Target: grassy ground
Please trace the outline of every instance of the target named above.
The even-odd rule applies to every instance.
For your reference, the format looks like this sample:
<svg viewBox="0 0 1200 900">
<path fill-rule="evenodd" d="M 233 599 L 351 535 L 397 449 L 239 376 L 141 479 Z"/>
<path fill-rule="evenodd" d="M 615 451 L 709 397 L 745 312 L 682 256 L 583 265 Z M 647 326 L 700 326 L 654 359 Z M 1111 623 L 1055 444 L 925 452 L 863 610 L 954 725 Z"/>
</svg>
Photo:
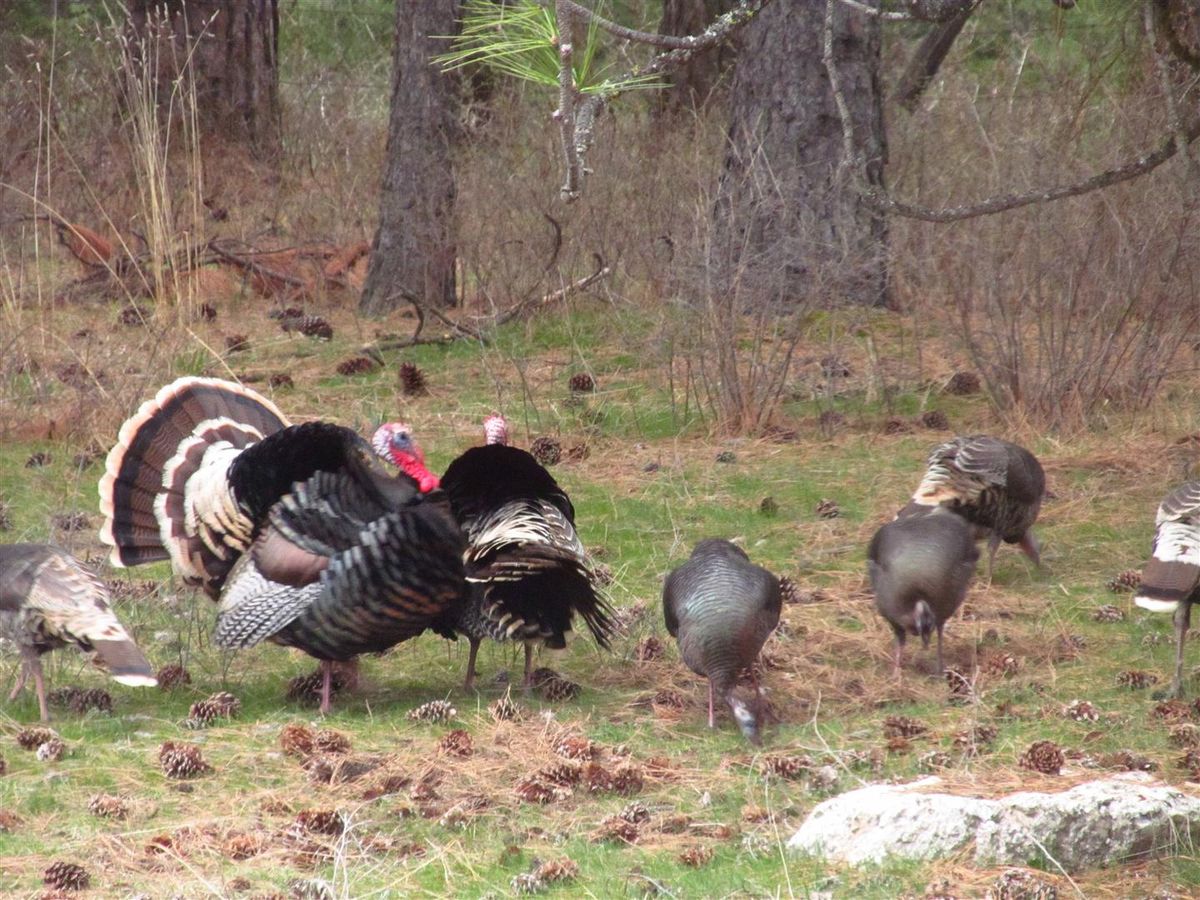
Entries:
<svg viewBox="0 0 1200 900">
<path fill-rule="evenodd" d="M 1044 460 L 1053 494 L 1038 525 L 1046 566 L 1038 572 L 1012 548 L 1002 548 L 992 584 L 976 583 L 947 636 L 948 662 L 975 681 L 972 700 L 955 704 L 920 647 L 910 649 L 902 683 L 889 677 L 890 633 L 874 613 L 862 573 L 865 544 L 914 489 L 930 446 L 949 433 L 921 428 L 915 417 L 937 407 L 957 431 L 1001 431 L 982 396 L 952 397 L 939 391 L 954 362 L 939 355 L 936 327 L 924 322 L 921 354 L 911 352 L 915 322 L 892 314 L 858 317 L 875 334 L 876 363 L 855 338 L 839 343 L 851 375 L 830 386 L 820 372 L 831 334 L 854 334 L 849 322 L 815 323 L 784 408 L 796 441 L 715 439 L 702 406 L 670 387 L 657 323 L 638 309 L 585 297 L 564 313 L 509 326 L 487 348 L 463 344 L 389 354 L 387 367 L 350 378 L 333 372 L 374 331 L 405 330 L 406 320 L 362 324 L 335 304 L 325 310 L 336 331 L 328 344 L 280 333 L 260 300 L 226 301 L 213 321 L 135 329 L 114 325 L 115 307 L 10 313 L 10 325 L 30 328 L 24 356 L 40 363 L 3 369 L 0 495 L 11 519 L 4 541 L 56 539 L 82 556 L 99 557 L 95 485 L 103 463 L 74 459 L 94 439 L 106 450 L 121 416 L 174 373 L 243 375 L 296 419 L 324 416 L 365 430 L 386 417 L 410 420 L 436 469 L 477 440 L 481 415 L 498 407 L 518 426 L 520 444 L 546 433 L 590 453 L 554 470 L 576 504 L 582 539 L 614 573 L 610 593 L 628 625 L 610 656 L 579 638 L 563 653 L 540 659 L 584 686 L 579 698 L 559 704 L 513 694 L 525 717 L 499 721 L 488 708 L 509 690 L 494 677 L 521 667 L 514 650 L 490 645 L 481 654 L 481 693 L 459 689 L 467 649 L 428 635 L 363 662 L 361 685 L 339 697 L 329 719 L 286 695 L 289 679 L 312 670 L 311 660 L 272 646 L 226 656 L 209 645 L 213 605 L 172 582 L 164 566 L 119 575 L 146 580 L 121 591 L 120 613 L 156 665 L 184 664 L 192 682 L 167 692 L 111 686 L 113 713 L 57 711 L 53 725 L 69 747 L 61 762 L 40 762 L 14 739 L 37 715 L 30 693 L 3 707 L 0 744 L 8 772 L 0 781 L 0 890 L 38 896 L 44 869 L 58 859 L 87 867 L 93 896 L 297 896 L 300 880 L 325 879 L 337 896 L 508 895 L 517 875 L 569 858 L 579 872 L 545 889 L 564 896 L 819 896 L 888 898 L 937 890 L 956 896 L 983 896 L 998 874 L 955 860 L 851 870 L 783 853 L 782 845 L 818 800 L 868 781 L 939 771 L 953 788 L 991 794 L 1022 787 L 1056 789 L 1095 775 L 1120 749 L 1143 755 L 1173 784 L 1186 780 L 1149 690 L 1121 687 L 1120 673 L 1137 670 L 1170 677 L 1170 619 L 1142 614 L 1104 582 L 1145 558 L 1157 502 L 1189 462 L 1191 422 L 1158 410 L 1073 439 L 1009 430 Z M 706 535 L 736 538 L 757 561 L 799 582 L 803 601 L 784 609 L 786 628 L 767 644 L 765 685 L 779 718 L 760 753 L 745 745 L 726 715 L 715 732 L 704 727 L 704 685 L 682 667 L 660 621 L 662 575 Z M 1185 847 L 1177 857 L 1065 879 L 1046 861 L 1038 878 L 1095 897 L 1146 896 L 1200 880 L 1200 859 Z M 516 793 L 522 778 L 565 762 L 556 748 L 571 736 L 589 739 L 596 767 L 551 803 L 528 803 Z M 281 734 L 296 723 L 343 733 L 350 751 L 317 763 L 283 752 Z M 196 742 L 213 771 L 185 782 L 164 777 L 157 760 L 166 740 Z M 1059 778 L 1019 769 L 1019 755 L 1038 739 L 1053 739 L 1075 753 Z M 240 712 L 202 731 L 184 728 L 190 705 L 220 689 L 241 699 Z M 46 659 L 51 686 L 107 685 L 79 654 L 61 652 Z M 417 362 L 429 379 L 430 395 L 406 398 L 396 387 L 399 361 Z M 883 720 L 896 714 L 916 718 L 930 729 L 912 740 L 888 740 Z M 413 722 L 410 710 L 443 698 L 458 710 L 451 723 Z M 995 741 L 968 755 L 955 736 L 982 724 L 995 727 Z M 567 377 L 580 370 L 592 373 L 599 389 L 581 403 L 570 402 Z M 343 830 L 328 835 L 307 829 L 311 811 L 337 811 Z M 72 388 L 55 368 L 81 358 L 95 377 Z M 119 797 L 126 815 L 107 819 L 88 810 L 95 795 Z M 1062 712 L 1076 698 L 1096 705 L 1100 720 L 1077 722 Z M 231 331 L 248 334 L 250 349 L 213 357 Z M 470 735 L 471 755 L 456 755 L 442 738 L 458 728 Z M 63 514 L 87 513 L 86 528 L 64 531 Z M 296 387 L 271 391 L 267 378 L 289 372 Z M 873 386 L 882 372 L 894 389 L 884 405 Z M 1120 622 L 1093 619 L 1106 603 L 1125 614 Z M 607 784 L 603 773 L 627 773 L 624 792 Z M 836 502 L 840 516 L 817 516 L 822 498 Z M 661 659 L 645 649 L 652 635 L 666 646 Z M 818 426 L 817 415 L 831 408 L 844 418 Z M 2 675 L 16 675 L 15 657 L 6 656 Z M 638 824 L 624 827 L 611 818 L 623 811 Z"/>
</svg>

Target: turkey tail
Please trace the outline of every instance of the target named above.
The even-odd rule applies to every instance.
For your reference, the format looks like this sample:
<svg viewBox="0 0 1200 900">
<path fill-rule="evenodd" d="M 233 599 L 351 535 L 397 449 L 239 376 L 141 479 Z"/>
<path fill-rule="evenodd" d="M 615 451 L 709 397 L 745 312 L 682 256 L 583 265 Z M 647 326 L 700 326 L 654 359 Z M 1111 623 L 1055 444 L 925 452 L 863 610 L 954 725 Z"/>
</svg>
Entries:
<svg viewBox="0 0 1200 900">
<path fill-rule="evenodd" d="M 157 682 L 153 669 L 133 640 L 125 640 L 92 640 L 91 645 L 111 677 L 119 683 L 131 686 L 156 686 Z"/>
<path fill-rule="evenodd" d="M 237 384 L 216 379 L 183 377 L 165 386 L 122 425 L 116 445 L 110 451 L 99 487 L 101 513 L 106 517 L 100 535 L 102 542 L 112 547 L 111 564 L 121 567 L 170 558 L 177 572 L 189 583 L 204 583 L 207 589 L 224 577 L 233 561 L 220 543 L 187 527 L 189 517 L 195 517 L 189 492 L 227 490 L 224 476 L 229 464 L 242 449 L 289 425 L 271 401 Z M 232 527 L 238 527 L 236 510 L 228 510 Z"/>
<path fill-rule="evenodd" d="M 1175 553 L 1179 547 L 1163 548 L 1160 541 L 1155 550 L 1155 556 L 1150 559 L 1143 570 L 1141 585 L 1133 601 L 1138 607 L 1154 612 L 1173 612 L 1181 602 L 1186 601 L 1200 584 L 1200 546 L 1193 545 L 1190 558 L 1160 559 L 1157 554 L 1164 551 Z"/>
<path fill-rule="evenodd" d="M 924 600 L 920 600 L 915 604 L 914 615 L 914 623 L 916 632 L 920 637 L 924 646 L 928 647 L 931 636 L 936 629 L 937 625 L 935 614 L 929 604 Z"/>
</svg>

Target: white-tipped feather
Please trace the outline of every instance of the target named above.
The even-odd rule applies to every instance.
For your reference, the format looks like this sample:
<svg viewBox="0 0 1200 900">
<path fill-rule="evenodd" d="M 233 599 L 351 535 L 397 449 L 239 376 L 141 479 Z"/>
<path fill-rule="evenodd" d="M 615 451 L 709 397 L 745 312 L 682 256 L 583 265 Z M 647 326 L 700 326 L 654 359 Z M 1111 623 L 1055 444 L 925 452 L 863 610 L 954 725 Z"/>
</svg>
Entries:
<svg viewBox="0 0 1200 900">
<path fill-rule="evenodd" d="M 112 679 L 121 684 L 129 686 L 152 687 L 157 686 L 158 682 L 156 678 L 152 676 L 134 675 L 112 675 Z"/>
<path fill-rule="evenodd" d="M 1157 613 L 1174 613 L 1177 609 L 1179 605 L 1179 601 L 1171 601 L 1163 600 L 1141 596 L 1135 596 L 1134 601 L 1135 605 L 1146 610 Z"/>
</svg>

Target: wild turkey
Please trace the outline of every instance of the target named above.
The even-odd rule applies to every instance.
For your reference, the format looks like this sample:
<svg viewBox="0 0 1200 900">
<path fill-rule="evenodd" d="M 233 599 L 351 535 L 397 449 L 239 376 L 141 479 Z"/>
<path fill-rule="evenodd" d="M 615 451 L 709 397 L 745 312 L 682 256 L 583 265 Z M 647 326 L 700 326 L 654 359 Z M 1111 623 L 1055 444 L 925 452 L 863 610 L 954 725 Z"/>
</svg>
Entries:
<svg viewBox="0 0 1200 900">
<path fill-rule="evenodd" d="M 900 678 L 902 651 L 908 634 L 919 635 L 927 648 L 932 633 L 937 633 L 937 672 L 943 672 L 942 636 L 944 624 L 962 604 L 979 556 L 970 525 L 962 518 L 943 508 L 936 507 L 923 511 L 916 511 L 883 525 L 875 534 L 869 546 L 867 568 L 874 592 L 876 608 L 891 626 L 895 635 L 893 670 L 896 677 Z"/>
<path fill-rule="evenodd" d="M 1173 612 L 1177 636 L 1174 677 L 1168 692 L 1169 697 L 1182 697 L 1183 663 L 1184 649 L 1190 624 L 1190 608 L 1200 595 L 1200 481 L 1192 481 L 1182 485 L 1167 496 L 1159 506 L 1156 517 L 1156 530 L 1151 557 L 1143 569 L 1141 583 L 1134 600 L 1137 606 L 1155 612 Z"/>
<path fill-rule="evenodd" d="M 9 700 L 15 700 L 31 673 L 33 677 L 42 721 L 49 720 L 40 655 L 70 643 L 96 654 L 96 661 L 119 683 L 136 686 L 154 686 L 157 682 L 152 668 L 112 610 L 110 594 L 102 581 L 66 552 L 48 545 L 27 543 L 0 546 L 0 635 L 17 645 L 22 659 L 21 671 Z"/>
<path fill-rule="evenodd" d="M 450 640 L 463 633 L 471 645 L 464 688 L 473 687 L 477 652 L 483 638 L 525 642 L 525 685 L 530 685 L 533 643 L 540 642 L 551 648 L 563 648 L 575 614 L 580 614 L 600 647 L 608 649 L 613 627 L 611 608 L 599 594 L 584 549 L 574 527 L 574 506 L 552 476 L 524 450 L 507 446 L 508 426 L 502 416 L 492 415 L 484 423 L 486 445 L 467 450 L 451 463 L 440 481 L 467 539 L 465 563 L 470 592 L 469 600 L 440 621 L 436 630 Z"/>
<path fill-rule="evenodd" d="M 743 550 L 726 540 L 709 539 L 698 542 L 689 560 L 667 575 L 662 594 L 667 631 L 677 639 L 682 659 L 693 672 L 709 679 L 708 726 L 714 728 L 714 697 L 719 697 L 729 706 L 743 734 L 751 743 L 760 744 L 758 714 L 764 702 L 756 682 L 756 710 L 747 705 L 734 691 L 740 672 L 751 667 L 770 633 L 778 624 L 782 603 L 779 580 L 772 574 L 751 562 Z"/>
<path fill-rule="evenodd" d="M 464 596 L 462 536 L 406 428 L 392 424 L 379 428 L 372 446 L 348 428 L 321 422 L 291 425 L 271 402 L 240 385 L 219 380 L 187 377 L 166 386 L 123 425 L 100 484 L 103 541 L 112 546 L 111 561 L 118 567 L 169 558 L 178 576 L 221 602 L 214 641 L 223 647 L 248 647 L 266 639 L 298 648 L 323 661 L 322 713 L 328 711 L 332 662 L 388 648 L 419 633 Z M 402 472 L 394 477 L 376 458 L 385 451 Z"/>
<path fill-rule="evenodd" d="M 934 449 L 929 458 L 927 472 L 908 505 L 898 515 L 904 516 L 923 507 L 944 506 L 959 514 L 976 528 L 976 537 L 989 536 L 988 575 L 991 579 L 996 551 L 1001 541 L 1017 544 L 1035 564 L 1041 566 L 1039 545 L 1031 529 L 1037 517 L 1045 490 L 1045 474 L 1036 457 L 1024 448 L 1004 440 L 984 435 L 958 436 Z"/>
</svg>

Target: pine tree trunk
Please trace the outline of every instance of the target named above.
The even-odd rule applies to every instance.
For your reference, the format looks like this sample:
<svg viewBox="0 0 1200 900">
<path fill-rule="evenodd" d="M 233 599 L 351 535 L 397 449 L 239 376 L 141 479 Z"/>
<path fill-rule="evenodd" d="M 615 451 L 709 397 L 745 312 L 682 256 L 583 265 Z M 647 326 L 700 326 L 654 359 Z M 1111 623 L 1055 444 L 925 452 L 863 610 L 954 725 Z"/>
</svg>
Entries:
<svg viewBox="0 0 1200 900">
<path fill-rule="evenodd" d="M 662 91 L 662 109 L 667 111 L 688 110 L 704 105 L 714 89 L 722 70 L 733 57 L 733 50 L 727 45 L 723 45 L 699 55 L 669 77 L 670 87 Z M 719 16 L 731 7 L 729 0 L 664 0 L 659 34 L 680 37 L 699 34 Z"/>
<path fill-rule="evenodd" d="M 406 294 L 420 302 L 442 307 L 455 304 L 456 236 L 454 210 L 456 192 L 451 153 L 457 130 L 458 85 L 456 76 L 442 72 L 429 58 L 448 49 L 446 41 L 437 37 L 456 33 L 459 10 L 458 0 L 398 0 L 386 169 L 383 181 L 379 224 L 372 248 L 368 273 L 359 308 L 367 315 L 382 315 L 404 303 Z"/>
<path fill-rule="evenodd" d="M 128 0 L 128 23 L 133 36 L 128 45 L 135 71 L 146 65 L 155 67 L 160 108 L 180 107 L 178 80 L 185 67 L 189 67 L 195 83 L 198 118 L 204 134 L 248 146 L 257 158 L 275 159 L 280 151 L 278 77 L 279 0 Z"/>
<path fill-rule="evenodd" d="M 727 150 L 715 210 L 714 274 L 721 289 L 738 294 L 743 305 L 778 304 L 785 308 L 806 304 L 853 303 L 874 306 L 888 303 L 887 221 L 862 203 L 845 170 L 839 171 L 843 156 L 842 125 L 822 58 L 825 0 L 791 0 L 769 4 L 745 30 L 731 89 L 731 120 Z M 886 148 L 883 128 L 880 71 L 881 34 L 879 20 L 837 3 L 834 12 L 833 52 L 858 147 L 865 155 L 867 180 L 881 184 Z"/>
</svg>

